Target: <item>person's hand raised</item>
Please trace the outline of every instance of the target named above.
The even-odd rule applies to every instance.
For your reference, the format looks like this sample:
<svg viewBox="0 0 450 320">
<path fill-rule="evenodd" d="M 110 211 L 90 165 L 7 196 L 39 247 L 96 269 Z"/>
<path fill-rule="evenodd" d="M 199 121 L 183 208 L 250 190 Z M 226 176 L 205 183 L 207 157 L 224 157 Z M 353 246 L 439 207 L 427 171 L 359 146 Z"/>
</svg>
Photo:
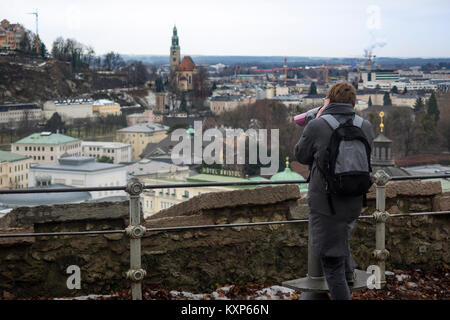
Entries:
<svg viewBox="0 0 450 320">
<path fill-rule="evenodd" d="M 322 108 L 320 108 L 316 116 L 316 118 L 320 117 L 323 112 L 329 104 L 330 103 L 330 99 L 328 98 L 324 100 L 324 104 Z"/>
</svg>

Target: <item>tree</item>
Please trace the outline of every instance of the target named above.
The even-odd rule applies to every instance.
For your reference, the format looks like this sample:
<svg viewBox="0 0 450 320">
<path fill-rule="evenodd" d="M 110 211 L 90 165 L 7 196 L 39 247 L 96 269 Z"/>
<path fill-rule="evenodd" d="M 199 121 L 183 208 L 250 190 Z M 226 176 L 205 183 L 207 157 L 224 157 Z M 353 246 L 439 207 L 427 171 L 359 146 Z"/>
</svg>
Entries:
<svg viewBox="0 0 450 320">
<path fill-rule="evenodd" d="M 443 109 L 443 113 L 440 116 L 438 127 L 442 139 L 443 145 L 446 149 L 446 150 L 450 152 L 450 109 L 446 108 L 448 109 Z"/>
<path fill-rule="evenodd" d="M 395 109 L 387 115 L 385 121 L 386 135 L 390 137 L 393 141 L 393 144 L 397 151 L 405 156 L 407 156 L 413 152 L 415 147 L 414 145 L 415 137 L 415 126 L 413 118 L 408 110 L 402 108 L 398 109 Z"/>
<path fill-rule="evenodd" d="M 419 113 L 423 111 L 425 106 L 422 98 L 420 97 L 419 96 L 416 100 L 416 101 L 413 107 L 415 113 Z"/>
<path fill-rule="evenodd" d="M 100 157 L 97 161 L 97 162 L 108 163 L 112 163 L 114 162 L 113 158 L 111 158 L 107 156 L 104 156 Z"/>
<path fill-rule="evenodd" d="M 435 151 L 439 143 L 440 138 L 438 133 L 436 124 L 434 120 L 434 117 L 426 113 L 422 113 L 416 118 L 415 125 L 415 130 L 414 140 L 416 143 L 416 152 L 424 152 Z"/>
<path fill-rule="evenodd" d="M 405 86 L 402 94 L 407 94 L 408 90 L 407 92 L 407 87 Z"/>
<path fill-rule="evenodd" d="M 48 131 L 54 133 L 59 132 L 57 131 L 61 132 L 65 131 L 66 127 L 64 122 L 62 120 L 60 115 L 56 112 L 52 115 L 52 116 L 46 123 L 44 127 L 44 131 Z"/>
<path fill-rule="evenodd" d="M 108 71 L 113 71 L 118 70 L 125 66 L 125 63 L 122 57 L 118 53 L 114 53 L 113 50 L 105 55 L 103 62 L 103 68 Z"/>
<path fill-rule="evenodd" d="M 180 108 L 182 111 L 187 113 L 188 112 L 186 98 L 185 94 L 183 94 L 181 99 Z"/>
<path fill-rule="evenodd" d="M 373 105 L 372 102 L 371 96 L 369 96 L 368 105 L 369 107 Z"/>
<path fill-rule="evenodd" d="M 74 70 L 81 69 L 89 65 L 93 59 L 94 52 L 92 47 L 86 46 L 80 43 L 74 39 L 66 39 L 59 37 L 53 42 L 52 47 L 51 54 L 53 58 L 62 61 L 70 62 L 71 65 Z"/>
<path fill-rule="evenodd" d="M 317 88 L 315 82 L 312 82 L 310 86 L 309 93 L 309 95 L 317 95 Z"/>
<path fill-rule="evenodd" d="M 435 95 L 433 91 L 427 103 L 427 114 L 434 118 L 435 123 L 437 124 L 438 120 L 439 122 L 440 112 L 437 104 L 437 100 Z"/>
<path fill-rule="evenodd" d="M 206 68 L 202 67 L 198 67 L 198 72 L 193 75 L 193 89 L 191 93 L 190 92 L 191 98 L 191 103 L 196 107 L 200 109 L 202 108 L 206 99 L 211 93 L 209 83 L 209 76 Z"/>
<path fill-rule="evenodd" d="M 396 94 L 398 94 L 398 90 L 397 86 L 394 85 L 391 90 L 391 93 Z"/>
<path fill-rule="evenodd" d="M 162 77 L 160 76 L 158 76 L 155 81 L 156 92 L 163 92 L 164 90 L 164 83 L 163 85 Z"/>
<path fill-rule="evenodd" d="M 28 54 L 31 52 L 32 48 L 31 38 L 30 33 L 29 31 L 25 31 L 23 37 L 20 42 L 19 45 L 20 51 L 21 51 Z"/>
<path fill-rule="evenodd" d="M 391 106 L 392 104 L 392 102 L 390 96 L 388 92 L 385 92 L 384 96 L 383 97 L 383 105 L 386 106 Z"/>
</svg>

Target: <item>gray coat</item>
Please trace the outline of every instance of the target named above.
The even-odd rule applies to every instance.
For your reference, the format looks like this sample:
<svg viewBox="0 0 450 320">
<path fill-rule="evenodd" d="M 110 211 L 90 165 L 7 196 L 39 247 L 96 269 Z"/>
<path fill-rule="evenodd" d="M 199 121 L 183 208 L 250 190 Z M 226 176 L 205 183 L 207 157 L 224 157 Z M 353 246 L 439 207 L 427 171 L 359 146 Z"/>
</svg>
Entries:
<svg viewBox="0 0 450 320">
<path fill-rule="evenodd" d="M 332 203 L 337 215 L 332 215 L 325 189 L 324 179 L 321 172 L 318 169 L 314 160 L 322 152 L 327 148 L 332 133 L 332 129 L 325 120 L 318 118 L 312 120 L 307 124 L 299 141 L 295 147 L 295 157 L 299 162 L 310 166 L 311 172 L 307 199 L 310 210 L 310 224 L 312 228 L 312 242 L 315 255 L 320 256 L 349 256 L 349 250 L 348 238 L 355 220 L 360 215 L 362 208 L 362 196 L 356 197 L 332 197 Z M 351 104 L 331 103 L 322 114 L 332 114 L 341 124 L 354 116 L 355 112 Z M 369 121 L 364 120 L 362 129 L 366 136 L 370 145 L 372 145 L 373 139 L 373 132 L 372 127 Z"/>
</svg>

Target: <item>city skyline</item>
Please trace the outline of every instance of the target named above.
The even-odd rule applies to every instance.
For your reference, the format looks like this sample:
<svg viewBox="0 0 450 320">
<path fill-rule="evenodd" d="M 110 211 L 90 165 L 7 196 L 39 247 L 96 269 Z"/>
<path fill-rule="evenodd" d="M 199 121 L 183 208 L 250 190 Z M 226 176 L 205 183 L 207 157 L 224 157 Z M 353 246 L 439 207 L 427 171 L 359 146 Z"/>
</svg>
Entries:
<svg viewBox="0 0 450 320">
<path fill-rule="evenodd" d="M 331 1 L 320 1 L 316 3 L 306 3 L 290 0 L 259 2 L 251 0 L 243 3 L 233 0 L 224 3 L 215 1 L 192 1 L 188 3 L 176 0 L 155 4 L 137 0 L 123 1 L 48 1 L 18 1 L 0 4 L 1 19 L 7 19 L 12 23 L 22 23 L 28 30 L 35 31 L 35 17 L 27 13 L 39 10 L 39 33 L 49 51 L 56 37 L 73 38 L 84 44 L 92 46 L 98 55 L 111 51 L 133 55 L 168 55 L 173 25 L 177 25 L 182 55 L 251 56 L 357 57 L 363 57 L 365 49 L 372 48 L 375 55 L 386 57 L 450 57 L 450 43 L 446 39 L 446 31 L 450 29 L 450 23 L 447 18 L 450 12 L 450 2 L 438 0 L 425 2 L 421 1 L 360 1 L 356 2 L 342 1 L 337 4 Z M 335 36 L 330 32 L 338 30 Z"/>
</svg>

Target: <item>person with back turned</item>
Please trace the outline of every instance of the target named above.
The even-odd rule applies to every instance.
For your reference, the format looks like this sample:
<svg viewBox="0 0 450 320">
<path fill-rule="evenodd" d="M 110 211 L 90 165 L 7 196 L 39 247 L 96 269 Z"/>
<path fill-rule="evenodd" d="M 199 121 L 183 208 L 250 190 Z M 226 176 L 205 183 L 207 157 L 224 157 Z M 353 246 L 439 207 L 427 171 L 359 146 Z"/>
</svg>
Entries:
<svg viewBox="0 0 450 320">
<path fill-rule="evenodd" d="M 332 299 L 341 300 L 347 300 L 351 298 L 349 286 L 353 283 L 355 263 L 350 252 L 349 236 L 366 200 L 365 196 L 371 185 L 370 174 L 371 170 L 370 161 L 371 148 L 373 140 L 373 131 L 370 123 L 355 114 L 356 91 L 353 86 L 345 82 L 340 82 L 333 85 L 328 91 L 324 106 L 316 111 L 317 115 L 307 123 L 302 135 L 294 150 L 296 159 L 301 163 L 309 165 L 310 169 L 309 184 L 307 200 L 310 210 L 310 222 L 313 254 L 320 259 Z"/>
</svg>

